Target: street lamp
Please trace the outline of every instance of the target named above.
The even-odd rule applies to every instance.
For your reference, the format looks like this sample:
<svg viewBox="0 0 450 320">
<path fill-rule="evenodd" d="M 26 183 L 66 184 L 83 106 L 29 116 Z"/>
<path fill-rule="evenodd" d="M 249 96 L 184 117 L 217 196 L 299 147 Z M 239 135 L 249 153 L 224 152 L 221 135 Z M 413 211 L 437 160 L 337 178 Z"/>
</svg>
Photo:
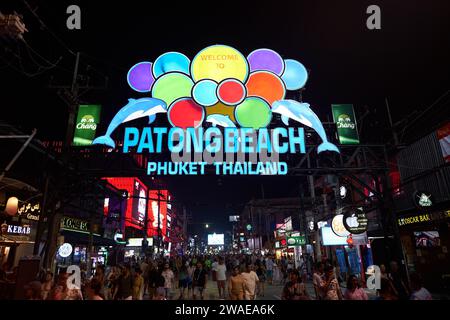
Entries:
<svg viewBox="0 0 450 320">
<path fill-rule="evenodd" d="M 207 224 L 206 223 L 205 228 L 209 228 L 209 224 Z"/>
</svg>

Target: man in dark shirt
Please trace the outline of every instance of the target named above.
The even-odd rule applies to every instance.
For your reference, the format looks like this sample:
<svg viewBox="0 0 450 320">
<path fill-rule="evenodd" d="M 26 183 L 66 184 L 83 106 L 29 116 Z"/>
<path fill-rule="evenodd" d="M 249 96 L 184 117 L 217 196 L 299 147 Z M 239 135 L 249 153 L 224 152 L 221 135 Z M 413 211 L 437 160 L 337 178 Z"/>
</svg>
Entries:
<svg viewBox="0 0 450 320">
<path fill-rule="evenodd" d="M 193 284 L 194 288 L 193 299 L 195 300 L 197 296 L 197 294 L 199 294 L 202 301 L 204 298 L 203 293 L 206 286 L 207 278 L 207 273 L 205 269 L 203 267 L 201 262 L 197 262 L 197 267 L 194 272 L 193 277 Z"/>
<path fill-rule="evenodd" d="M 133 279 L 131 275 L 130 268 L 129 266 L 124 266 L 126 267 L 122 267 L 122 273 L 118 280 L 118 287 L 117 298 L 121 300 L 132 300 Z"/>
<path fill-rule="evenodd" d="M 390 264 L 391 272 L 389 278 L 391 281 L 396 291 L 397 291 L 398 297 L 401 300 L 408 300 L 410 295 L 408 287 L 406 285 L 402 275 L 399 269 L 397 262 L 393 261 L 392 260 Z"/>
</svg>

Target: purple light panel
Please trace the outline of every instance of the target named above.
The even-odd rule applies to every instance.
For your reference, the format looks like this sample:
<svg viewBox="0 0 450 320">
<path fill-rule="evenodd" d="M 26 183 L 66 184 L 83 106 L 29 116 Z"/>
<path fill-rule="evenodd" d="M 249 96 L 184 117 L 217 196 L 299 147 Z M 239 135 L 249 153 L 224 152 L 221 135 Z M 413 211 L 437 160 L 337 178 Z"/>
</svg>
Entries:
<svg viewBox="0 0 450 320">
<path fill-rule="evenodd" d="M 152 74 L 152 62 L 140 62 L 132 67 L 129 71 L 127 77 L 128 83 L 132 89 L 138 92 L 150 92 L 153 84 L 155 80 Z"/>
<path fill-rule="evenodd" d="M 257 49 L 248 55 L 247 59 L 249 63 L 251 72 L 258 70 L 270 71 L 278 75 L 282 75 L 285 66 L 284 61 L 280 55 L 274 51 L 269 49 Z"/>
</svg>

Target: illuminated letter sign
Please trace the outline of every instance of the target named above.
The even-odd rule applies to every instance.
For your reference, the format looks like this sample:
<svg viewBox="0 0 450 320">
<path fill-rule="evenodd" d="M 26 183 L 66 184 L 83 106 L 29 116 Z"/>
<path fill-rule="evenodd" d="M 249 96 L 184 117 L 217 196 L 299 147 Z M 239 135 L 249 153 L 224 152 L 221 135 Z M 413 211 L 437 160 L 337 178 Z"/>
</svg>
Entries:
<svg viewBox="0 0 450 320">
<path fill-rule="evenodd" d="M 326 151 L 339 153 L 338 148 L 328 140 L 324 127 L 310 104 L 286 99 L 287 91 L 297 90 L 303 87 L 308 79 L 307 70 L 299 61 L 281 58 L 279 54 L 269 49 L 256 49 L 246 57 L 236 49 L 225 45 L 212 45 L 198 52 L 191 61 L 183 53 L 169 52 L 161 55 L 153 62 L 145 61 L 133 65 L 126 76 L 130 87 L 137 92 L 148 92 L 151 97 L 131 99 L 115 114 L 104 135 L 98 137 L 91 143 L 105 145 L 111 148 L 117 147 L 111 136 L 120 125 L 142 118 L 147 118 L 149 125 L 142 129 L 130 126 L 125 128 L 124 135 L 123 152 L 152 153 L 160 153 L 168 149 L 172 154 L 172 162 L 148 162 L 147 175 L 204 174 L 205 165 L 215 165 L 216 174 L 287 174 L 287 163 L 266 157 L 264 153 L 278 155 L 282 153 L 306 153 L 304 130 L 298 124 L 312 128 L 319 136 L 322 141 L 317 148 L 317 154 Z M 245 163 L 216 160 L 216 155 L 220 153 L 247 153 L 261 157 Z M 156 118 L 161 116 L 166 117 L 172 128 L 151 127 Z M 274 113 L 280 115 L 282 122 L 287 128 L 265 129 L 279 117 L 274 117 Z M 201 154 L 204 159 L 192 161 L 178 156 L 180 152 L 191 154 L 196 153 Z M 289 140 L 281 142 L 280 137 Z M 210 124 L 204 128 L 205 121 Z"/>
</svg>

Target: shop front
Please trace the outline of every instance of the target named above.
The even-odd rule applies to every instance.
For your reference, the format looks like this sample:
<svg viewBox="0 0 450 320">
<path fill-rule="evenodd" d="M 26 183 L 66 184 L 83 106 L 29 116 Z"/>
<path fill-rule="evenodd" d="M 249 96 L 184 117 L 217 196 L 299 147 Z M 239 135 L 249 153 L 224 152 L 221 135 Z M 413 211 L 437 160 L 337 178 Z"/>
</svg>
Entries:
<svg viewBox="0 0 450 320">
<path fill-rule="evenodd" d="M 108 265 L 113 246 L 117 243 L 112 239 L 103 237 L 100 225 L 94 224 L 92 227 L 92 249 L 89 255 L 90 235 L 90 226 L 89 221 L 69 216 L 63 216 L 61 220 L 60 229 L 60 235 L 58 238 L 58 248 L 56 256 L 56 265 L 57 271 L 64 269 L 71 265 L 77 265 L 81 267 L 86 267 L 89 263 L 91 270 L 95 270 L 95 267 L 99 264 Z"/>
<path fill-rule="evenodd" d="M 410 214 L 398 215 L 397 221 L 399 228 L 401 241 L 409 274 L 416 272 L 420 274 L 424 280 L 424 286 L 428 289 L 435 292 L 447 292 L 450 288 L 450 257 L 448 251 L 450 244 L 450 210 L 445 210 L 428 213 L 423 211 Z"/>
<path fill-rule="evenodd" d="M 6 263 L 11 267 L 17 266 L 20 259 L 25 256 L 32 256 L 36 234 L 36 223 L 28 220 L 19 220 L 15 219 L 8 222 L 5 221 L 1 226 L 0 247 L 0 261 L 2 265 Z"/>
</svg>

